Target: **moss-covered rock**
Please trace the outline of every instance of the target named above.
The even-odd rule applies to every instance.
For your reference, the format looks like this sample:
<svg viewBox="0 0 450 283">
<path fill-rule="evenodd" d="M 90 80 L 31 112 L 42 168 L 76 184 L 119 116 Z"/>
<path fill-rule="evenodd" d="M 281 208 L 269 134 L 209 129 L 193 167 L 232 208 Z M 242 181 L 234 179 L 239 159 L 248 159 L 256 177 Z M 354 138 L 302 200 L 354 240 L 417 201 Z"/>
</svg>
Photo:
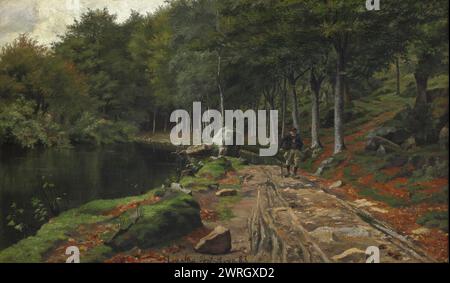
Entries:
<svg viewBox="0 0 450 283">
<path fill-rule="evenodd" d="M 149 248 L 169 241 L 184 235 L 201 226 L 200 211 L 199 205 L 189 195 L 178 194 L 174 197 L 158 204 L 143 207 L 141 214 L 135 224 L 131 225 L 129 228 L 118 233 L 108 244 L 116 250 L 122 251 L 130 249 L 134 247 L 144 248 Z"/>
<path fill-rule="evenodd" d="M 199 205 L 190 196 L 175 192 L 167 193 L 162 200 L 154 204 L 143 204 L 139 206 L 139 216 L 135 217 L 136 209 L 131 209 L 118 216 L 113 213 L 108 213 L 118 207 L 127 205 L 154 197 L 154 193 L 150 192 L 141 196 L 110 200 L 96 200 L 75 209 L 71 209 L 52 219 L 39 230 L 35 235 L 22 240 L 16 244 L 0 252 L 0 262 L 19 262 L 34 263 L 45 262 L 50 254 L 62 244 L 78 234 L 80 226 L 99 225 L 109 225 L 122 227 L 103 240 L 113 243 L 113 245 L 99 244 L 82 253 L 82 262 L 102 262 L 114 253 L 113 246 L 121 249 L 134 246 L 149 247 L 175 238 L 191 231 L 201 225 Z M 123 218 L 135 218 L 134 222 L 124 223 Z"/>
</svg>

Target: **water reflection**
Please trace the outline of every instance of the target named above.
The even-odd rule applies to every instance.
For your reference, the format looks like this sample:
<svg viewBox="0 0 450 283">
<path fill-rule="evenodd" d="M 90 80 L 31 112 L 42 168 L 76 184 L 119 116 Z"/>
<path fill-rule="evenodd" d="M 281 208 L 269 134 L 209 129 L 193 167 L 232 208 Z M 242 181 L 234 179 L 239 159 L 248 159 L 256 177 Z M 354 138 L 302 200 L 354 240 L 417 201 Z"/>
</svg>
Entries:
<svg viewBox="0 0 450 283">
<path fill-rule="evenodd" d="M 44 183 L 53 184 L 58 195 L 63 196 L 65 207 L 70 208 L 75 207 L 95 199 L 103 199 L 116 198 L 140 194 L 158 186 L 170 175 L 176 172 L 175 157 L 168 150 L 158 149 L 150 145 L 134 144 L 126 144 L 99 148 L 87 147 L 78 147 L 70 149 L 45 149 L 25 150 L 14 147 L 2 147 L 0 151 L 0 249 L 4 248 L 19 240 L 23 237 L 19 231 L 7 226 L 10 221 L 6 218 L 12 212 L 11 204 L 15 203 L 17 207 L 26 211 L 25 219 L 31 227 L 36 221 L 30 213 L 32 209 L 31 203 L 33 198 L 43 199 L 42 188 Z"/>
</svg>

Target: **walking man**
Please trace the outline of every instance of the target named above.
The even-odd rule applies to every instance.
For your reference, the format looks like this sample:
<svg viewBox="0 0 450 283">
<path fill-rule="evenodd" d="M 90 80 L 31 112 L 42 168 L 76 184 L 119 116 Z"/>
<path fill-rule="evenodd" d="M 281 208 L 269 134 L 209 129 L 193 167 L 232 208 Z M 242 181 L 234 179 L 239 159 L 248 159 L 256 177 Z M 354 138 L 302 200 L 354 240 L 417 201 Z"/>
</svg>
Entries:
<svg viewBox="0 0 450 283">
<path fill-rule="evenodd" d="M 288 178 L 291 173 L 291 168 L 293 168 L 292 176 L 296 176 L 298 168 L 300 164 L 301 158 L 301 151 L 303 147 L 303 142 L 300 136 L 297 132 L 297 128 L 292 128 L 287 136 L 282 139 L 281 146 L 284 151 L 285 149 L 284 157 L 286 161 L 285 163 L 287 170 L 287 174 L 283 175 Z"/>
</svg>

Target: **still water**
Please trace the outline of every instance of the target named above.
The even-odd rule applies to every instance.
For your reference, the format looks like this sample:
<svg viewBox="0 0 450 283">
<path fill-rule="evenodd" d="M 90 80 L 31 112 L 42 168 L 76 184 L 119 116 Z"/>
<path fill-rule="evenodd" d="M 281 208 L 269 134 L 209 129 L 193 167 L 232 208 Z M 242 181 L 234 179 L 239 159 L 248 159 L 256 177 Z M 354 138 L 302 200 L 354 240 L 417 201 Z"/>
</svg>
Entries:
<svg viewBox="0 0 450 283">
<path fill-rule="evenodd" d="M 45 196 L 42 191 L 45 183 L 52 184 L 53 191 L 62 199 L 64 209 L 73 208 L 93 200 L 117 198 L 142 194 L 153 188 L 159 187 L 167 177 L 176 174 L 176 157 L 168 150 L 142 144 L 124 144 L 98 148 L 78 147 L 67 149 L 43 149 L 25 150 L 14 147 L 0 147 L 0 250 L 18 241 L 25 236 L 25 232 L 20 232 L 8 225 L 8 216 L 15 212 L 28 227 L 36 226 L 36 221 L 33 217 L 33 208 L 31 204 L 33 199 L 44 200 Z M 15 209 L 10 206 L 15 203 Z M 24 213 L 20 214 L 23 208 Z"/>
</svg>

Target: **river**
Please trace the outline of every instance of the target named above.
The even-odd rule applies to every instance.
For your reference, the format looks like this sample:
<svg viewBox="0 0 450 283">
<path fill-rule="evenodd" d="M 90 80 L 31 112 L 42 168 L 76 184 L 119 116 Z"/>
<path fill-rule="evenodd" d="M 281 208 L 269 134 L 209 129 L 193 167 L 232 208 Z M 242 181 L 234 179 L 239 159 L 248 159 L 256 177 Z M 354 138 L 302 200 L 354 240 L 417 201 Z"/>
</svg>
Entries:
<svg viewBox="0 0 450 283">
<path fill-rule="evenodd" d="M 24 237 L 34 233 L 42 223 L 35 219 L 37 209 L 31 202 L 38 200 L 44 203 L 49 195 L 60 198 L 58 203 L 63 210 L 76 207 L 93 200 L 100 199 L 109 199 L 142 194 L 153 188 L 160 187 L 166 178 L 175 174 L 177 165 L 175 156 L 167 149 L 157 148 L 151 145 L 131 143 L 104 147 L 76 147 L 68 149 L 55 148 L 26 150 L 15 147 L 0 147 L 0 250 L 10 246 Z M 12 218 L 16 224 L 22 223 L 25 227 L 22 232 L 10 225 Z M 51 190 L 52 194 L 44 193 L 45 188 Z"/>
</svg>

